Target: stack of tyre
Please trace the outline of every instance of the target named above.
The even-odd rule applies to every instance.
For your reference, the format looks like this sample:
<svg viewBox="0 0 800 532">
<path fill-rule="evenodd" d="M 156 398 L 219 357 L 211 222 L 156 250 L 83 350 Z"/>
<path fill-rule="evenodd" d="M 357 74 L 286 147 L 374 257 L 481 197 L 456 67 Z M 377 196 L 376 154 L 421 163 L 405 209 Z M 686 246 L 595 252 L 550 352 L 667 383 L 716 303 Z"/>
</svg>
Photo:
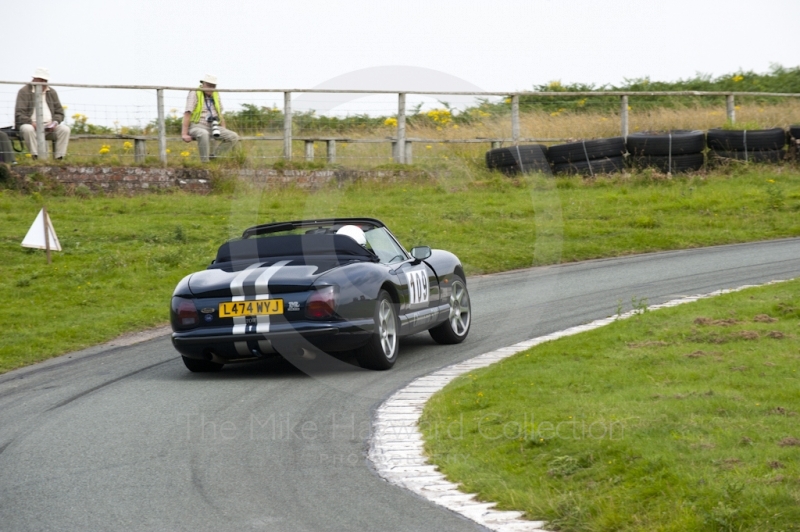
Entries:
<svg viewBox="0 0 800 532">
<path fill-rule="evenodd" d="M 575 142 L 552 146 L 547 150 L 548 157 L 553 166 L 554 174 L 577 174 L 594 176 L 596 174 L 604 174 L 623 171 L 624 164 L 625 143 L 623 137 L 607 138 Z"/>
<path fill-rule="evenodd" d="M 627 149 L 632 158 L 633 165 L 639 168 L 655 168 L 664 173 L 676 173 L 699 170 L 703 167 L 705 161 L 703 153 L 706 141 L 705 134 L 701 131 L 674 130 L 665 132 L 639 132 L 628 135 L 626 143 Z"/>
<path fill-rule="evenodd" d="M 738 160 L 754 162 L 774 162 L 782 160 L 785 156 L 786 132 L 781 128 L 776 128 L 757 130 L 727 130 L 718 128 L 709 130 L 707 136 L 707 141 L 711 156 L 717 160 Z"/>
<path fill-rule="evenodd" d="M 496 169 L 507 175 L 514 175 L 518 173 L 540 172 L 549 174 L 551 170 L 549 164 L 547 156 L 548 147 L 542 144 L 535 144 L 531 145 L 520 145 L 503 148 L 498 148 L 488 151 L 485 156 L 486 160 L 486 164 L 489 169 Z"/>
</svg>

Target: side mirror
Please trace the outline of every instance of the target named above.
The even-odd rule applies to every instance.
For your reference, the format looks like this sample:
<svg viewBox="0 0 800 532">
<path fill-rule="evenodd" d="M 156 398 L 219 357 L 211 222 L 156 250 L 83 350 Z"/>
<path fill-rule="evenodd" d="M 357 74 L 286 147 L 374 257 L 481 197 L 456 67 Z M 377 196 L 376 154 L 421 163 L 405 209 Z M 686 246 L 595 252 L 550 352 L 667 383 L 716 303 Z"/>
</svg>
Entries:
<svg viewBox="0 0 800 532">
<path fill-rule="evenodd" d="M 430 257 L 432 253 L 430 246 L 420 246 L 412 248 L 411 253 L 412 257 L 414 257 L 417 261 L 421 261 L 426 259 Z"/>
</svg>

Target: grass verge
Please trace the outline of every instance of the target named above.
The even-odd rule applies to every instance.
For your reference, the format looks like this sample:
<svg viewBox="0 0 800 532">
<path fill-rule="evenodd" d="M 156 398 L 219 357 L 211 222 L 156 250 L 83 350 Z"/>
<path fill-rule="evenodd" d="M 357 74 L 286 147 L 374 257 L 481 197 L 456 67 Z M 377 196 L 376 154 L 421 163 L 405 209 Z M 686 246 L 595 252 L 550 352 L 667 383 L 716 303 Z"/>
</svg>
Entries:
<svg viewBox="0 0 800 532">
<path fill-rule="evenodd" d="M 475 166 L 452 164 L 426 177 L 391 181 L 363 181 L 310 192 L 293 188 L 266 190 L 252 184 L 235 183 L 220 193 L 207 196 L 155 193 L 131 197 L 93 194 L 70 195 L 56 184 L 43 182 L 43 189 L 27 194 L 0 189 L 0 253 L 4 332 L 0 340 L 0 372 L 114 338 L 119 334 L 166 322 L 171 290 L 184 275 L 208 266 L 219 244 L 257 223 L 289 219 L 337 216 L 371 216 L 383 219 L 407 247 L 424 244 L 453 251 L 461 258 L 468 274 L 489 273 L 538 265 L 652 251 L 703 246 L 800 235 L 800 173 L 792 166 L 735 165 L 709 173 L 671 179 L 645 172 L 604 178 L 510 179 Z M 43 203 L 48 208 L 63 249 L 48 267 L 41 251 L 22 248 L 20 244 Z"/>
<path fill-rule="evenodd" d="M 501 508 L 523 510 L 530 518 L 549 520 L 549 529 L 583 531 L 800 530 L 800 405 L 798 401 L 800 354 L 800 281 L 795 280 L 638 315 L 596 330 L 542 344 L 492 366 L 458 378 L 428 401 L 420 422 L 428 454 L 448 478 L 487 500 L 498 501 Z"/>
</svg>

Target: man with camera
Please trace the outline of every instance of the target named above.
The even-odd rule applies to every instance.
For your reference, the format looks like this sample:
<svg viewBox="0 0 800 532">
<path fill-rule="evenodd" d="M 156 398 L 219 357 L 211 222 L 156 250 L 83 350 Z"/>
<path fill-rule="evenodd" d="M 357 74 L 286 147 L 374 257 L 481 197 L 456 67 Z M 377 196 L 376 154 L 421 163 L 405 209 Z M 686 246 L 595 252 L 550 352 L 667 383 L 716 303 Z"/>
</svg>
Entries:
<svg viewBox="0 0 800 532">
<path fill-rule="evenodd" d="M 239 138 L 236 133 L 225 128 L 225 122 L 222 114 L 223 108 L 217 91 L 215 91 L 217 80 L 216 76 L 206 74 L 201 80 L 201 85 L 198 90 L 189 92 L 182 124 L 182 139 L 187 143 L 197 139 L 201 162 L 206 162 L 221 155 L 236 146 Z M 212 152 L 210 148 L 211 138 L 218 141 Z"/>
</svg>

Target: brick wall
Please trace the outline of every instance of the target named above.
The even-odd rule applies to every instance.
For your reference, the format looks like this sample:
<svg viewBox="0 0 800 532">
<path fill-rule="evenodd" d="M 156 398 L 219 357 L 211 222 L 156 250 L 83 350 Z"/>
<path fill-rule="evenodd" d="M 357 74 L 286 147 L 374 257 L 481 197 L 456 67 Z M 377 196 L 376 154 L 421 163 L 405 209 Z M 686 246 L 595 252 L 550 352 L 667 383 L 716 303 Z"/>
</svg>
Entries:
<svg viewBox="0 0 800 532">
<path fill-rule="evenodd" d="M 198 193 L 209 193 L 212 189 L 212 176 L 209 170 L 202 168 L 167 168 L 68 166 L 17 166 L 10 171 L 19 179 L 28 179 L 35 182 L 42 179 L 53 180 L 72 190 L 82 185 L 90 189 L 121 193 L 133 193 L 175 188 Z M 269 188 L 280 188 L 293 186 L 305 189 L 314 189 L 333 184 L 340 184 L 361 180 L 394 182 L 424 175 L 417 172 L 394 171 L 324 170 L 217 169 L 216 173 L 254 183 L 260 183 Z"/>
</svg>

